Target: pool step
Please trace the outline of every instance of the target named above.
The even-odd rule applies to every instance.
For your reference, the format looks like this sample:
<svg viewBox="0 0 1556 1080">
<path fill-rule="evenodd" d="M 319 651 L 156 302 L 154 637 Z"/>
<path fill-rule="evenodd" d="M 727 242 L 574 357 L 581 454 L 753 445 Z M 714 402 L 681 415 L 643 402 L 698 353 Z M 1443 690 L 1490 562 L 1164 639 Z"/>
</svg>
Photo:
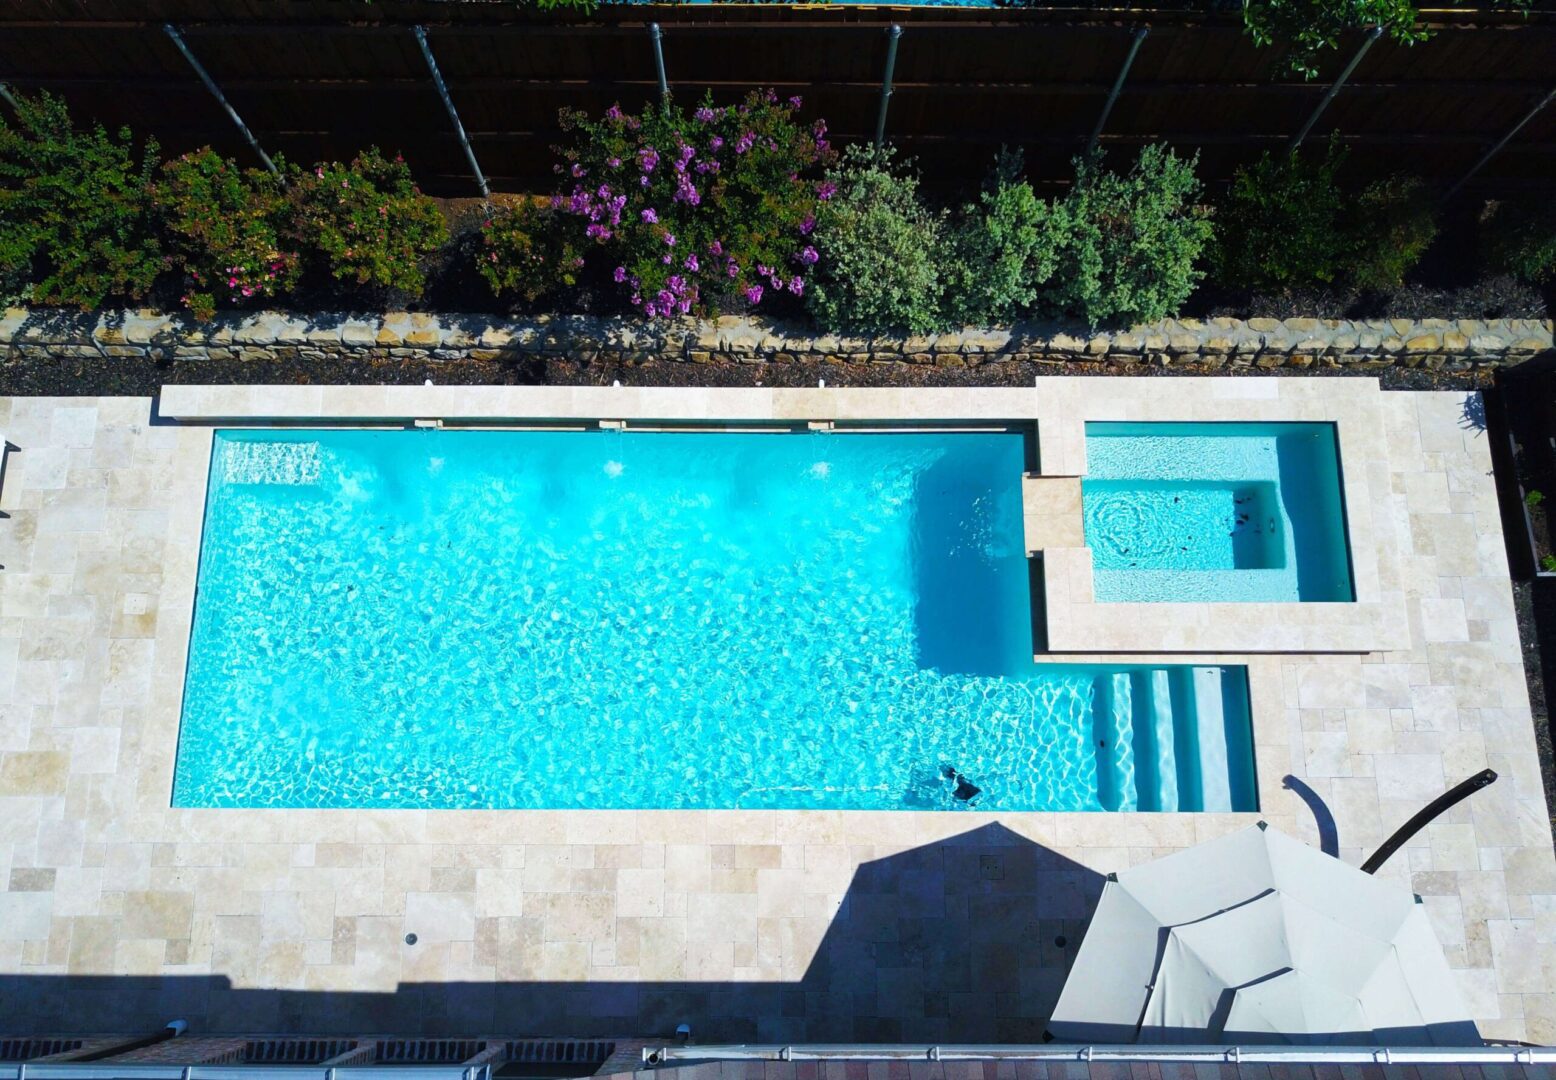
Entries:
<svg viewBox="0 0 1556 1080">
<path fill-rule="evenodd" d="M 1225 724 L 1225 708 L 1223 700 L 1222 669 L 1218 667 L 1194 667 L 1192 671 L 1193 714 L 1195 723 L 1193 728 L 1200 793 L 1200 810 L 1211 812 L 1226 812 L 1232 809 L 1232 803 Z"/>
<path fill-rule="evenodd" d="M 1150 738 L 1153 755 L 1154 788 L 1158 810 L 1172 812 L 1179 810 L 1177 753 L 1172 698 L 1171 675 L 1166 669 L 1156 669 L 1148 673 L 1150 684 L 1149 704 Z"/>
<path fill-rule="evenodd" d="M 1095 748 L 1100 799 L 1105 809 L 1130 811 L 1138 808 L 1133 745 L 1134 721 L 1134 698 L 1131 674 L 1127 672 L 1115 672 L 1098 679 L 1099 697 L 1094 734 L 1097 744 Z"/>
</svg>

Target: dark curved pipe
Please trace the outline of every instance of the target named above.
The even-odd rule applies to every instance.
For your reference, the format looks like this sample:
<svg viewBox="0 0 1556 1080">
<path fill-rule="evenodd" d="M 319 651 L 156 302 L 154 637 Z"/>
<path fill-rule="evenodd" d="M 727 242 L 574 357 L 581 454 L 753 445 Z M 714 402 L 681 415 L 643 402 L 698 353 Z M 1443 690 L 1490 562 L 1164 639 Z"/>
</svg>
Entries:
<svg viewBox="0 0 1556 1080">
<path fill-rule="evenodd" d="M 1367 873 L 1375 873 L 1392 855 L 1418 832 L 1443 812 L 1475 792 L 1488 786 L 1497 779 L 1497 774 L 1488 768 L 1461 782 L 1434 800 L 1412 817 L 1381 845 L 1378 849 L 1360 868 Z"/>
</svg>

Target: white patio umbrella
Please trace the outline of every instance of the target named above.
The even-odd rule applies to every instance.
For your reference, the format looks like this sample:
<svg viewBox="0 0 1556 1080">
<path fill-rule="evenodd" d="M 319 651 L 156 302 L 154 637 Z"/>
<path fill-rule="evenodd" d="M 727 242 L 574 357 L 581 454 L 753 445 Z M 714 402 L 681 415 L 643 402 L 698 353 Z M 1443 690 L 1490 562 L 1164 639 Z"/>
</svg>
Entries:
<svg viewBox="0 0 1556 1080">
<path fill-rule="evenodd" d="M 1374 877 L 1261 824 L 1109 877 L 1049 1026 L 1051 1037 L 1074 1042 L 1267 1043 L 1363 1043 L 1401 1045 L 1462 1045 L 1480 1042 L 1419 899 L 1394 883 Z"/>
</svg>

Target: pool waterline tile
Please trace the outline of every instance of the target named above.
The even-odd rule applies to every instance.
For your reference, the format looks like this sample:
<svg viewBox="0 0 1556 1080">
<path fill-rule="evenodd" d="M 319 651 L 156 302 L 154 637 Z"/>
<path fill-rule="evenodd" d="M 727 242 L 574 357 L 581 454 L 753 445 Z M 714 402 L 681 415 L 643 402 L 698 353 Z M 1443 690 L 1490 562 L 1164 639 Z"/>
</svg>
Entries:
<svg viewBox="0 0 1556 1080">
<path fill-rule="evenodd" d="M 433 890 L 434 870 L 466 864 L 540 865 L 564 848 L 596 868 L 608 847 L 664 848 L 665 861 L 692 870 L 662 916 L 616 920 L 642 929 L 639 962 L 633 966 L 618 934 L 577 972 L 611 990 L 686 979 L 703 940 L 685 899 L 702 888 L 695 866 L 760 858 L 777 846 L 781 865 L 805 866 L 806 917 L 792 919 L 792 946 L 770 951 L 762 917 L 742 921 L 731 944 L 757 960 L 748 989 L 796 982 L 825 934 L 852 924 L 837 908 L 861 864 L 963 837 L 970 825 L 994 822 L 1009 833 L 991 855 L 1029 841 L 1078 866 L 1104 873 L 1245 825 L 1253 815 L 1001 814 L 970 819 L 932 812 L 774 812 L 174 811 L 168 805 L 188 623 L 170 625 L 165 595 L 159 599 L 151 686 L 73 682 L 70 697 L 92 699 L 85 718 L 121 729 L 119 763 L 91 799 L 13 795 L 0 822 L 0 863 L 57 869 L 98 870 L 98 892 L 78 873 L 71 880 L 69 914 L 54 918 L 35 956 L 64 956 L 75 933 L 73 972 L 217 976 L 236 992 L 183 991 L 192 1016 L 251 1026 L 261 1014 L 224 1012 L 250 990 L 306 985 L 384 994 L 407 982 L 524 980 L 518 922 L 550 918 L 539 905 L 502 932 L 492 963 L 405 958 L 406 895 Z M 1496 515 L 1462 510 L 1415 523 L 1388 483 L 1413 473 L 1451 471 L 1469 490 L 1490 491 L 1484 434 L 1458 426 L 1464 394 L 1378 394 L 1370 380 L 1096 380 L 1044 380 L 1041 391 L 985 391 L 974 404 L 951 390 L 922 408 L 912 394 L 896 399 L 900 417 L 1030 416 L 1058 431 L 1072 415 L 1106 419 L 1120 397 L 1152 396 L 1181 418 L 1212 419 L 1223 387 L 1322 414 L 1326 401 L 1338 417 L 1375 416 L 1380 448 L 1433 444 L 1441 463 L 1383 452 L 1367 456 L 1367 486 L 1379 493 L 1365 527 L 1376 582 L 1415 596 L 1441 596 L 1449 585 L 1476 596 L 1494 632 L 1488 642 L 1423 643 L 1405 631 L 1398 647 L 1359 658 L 1307 653 L 1256 655 L 1236 645 L 1205 659 L 1249 663 L 1263 819 L 1317 844 L 1314 814 L 1282 777 L 1294 776 L 1335 816 L 1342 857 L 1356 862 L 1417 807 L 1378 790 L 1377 764 L 1394 754 L 1435 754 L 1445 777 L 1493 754 L 1510 779 L 1537 768 Z M 1468 988 L 1497 985 L 1496 924 L 1551 907 L 1552 848 L 1542 799 L 1513 784 L 1498 783 L 1424 833 L 1383 870 L 1430 896 L 1457 896 L 1465 946 L 1449 951 Z M 53 400 L 15 399 L 24 422 L 0 504 L 21 510 L 0 526 L 22 550 L 0 577 L 0 604 L 16 609 L 0 636 L 35 636 L 49 628 L 103 644 L 85 612 L 112 601 L 120 558 L 85 574 L 17 573 L 62 534 L 34 532 L 40 497 L 11 469 L 29 448 L 47 447 Z M 139 509 L 169 513 L 164 575 L 193 584 L 196 551 L 174 543 L 178 513 L 199 523 L 210 432 L 196 427 L 146 426 L 150 403 L 140 399 L 134 453 L 116 472 Z M 312 938 L 267 940 L 258 931 L 266 896 L 302 890 L 333 895 L 335 918 L 356 926 L 354 954 L 335 963 L 294 965 Z M 189 951 L 123 938 L 120 911 L 127 892 L 162 890 L 193 897 Z M 1556 1042 L 1556 997 L 1522 991 L 1473 995 L 1483 1035 Z M 5 706 L 28 750 L 55 748 L 54 668 L 24 667 Z M 601 1020 L 590 997 L 512 987 L 508 1002 L 553 1031 L 622 1031 L 632 1017 Z M 1299 732 L 1329 729 L 1342 735 L 1343 777 L 1307 775 Z M 476 416 L 534 415 L 524 392 L 450 391 L 450 403 Z M 760 1029 L 727 1028 L 737 1036 L 801 1039 L 818 1018 L 782 1019 L 776 1007 Z M 1478 869 L 1462 870 L 1462 846 L 1432 845 L 1439 827 L 1471 827 Z M 1021 960 L 1022 977 L 1056 994 L 1063 960 Z M 12 1025 L 40 1030 L 60 1025 L 46 997 L 35 997 Z M 145 1024 L 164 1021 L 163 999 L 126 992 L 124 1007 Z M 755 890 L 735 904 L 778 903 L 779 871 L 756 870 Z M 1389 729 L 1348 725 L 1347 712 L 1374 704 L 1394 711 Z M 1023 1024 L 1042 1015 L 1045 989 L 988 1023 Z M 0 978 L 55 968 L 23 966 L 20 943 L 0 943 Z M 143 483 L 147 453 L 182 465 L 178 481 Z M 1431 530 L 1462 525 L 1476 544 L 1438 554 Z M 360 863 L 343 868 L 314 861 L 323 844 L 361 848 Z M 323 387 L 323 410 L 340 416 L 356 389 Z M 1419 705 L 1431 728 L 1417 731 L 1407 688 L 1444 690 Z M 312 1027 L 360 1031 L 351 1016 L 321 1009 Z M 801 419 L 827 419 L 835 400 L 806 393 Z M 699 1038 L 738 1021 L 712 1008 L 697 1017 Z M 1304 703 L 1304 689 L 1322 686 L 1340 707 Z M 926 1032 L 935 1021 L 904 1012 L 897 1021 Z M 153 865 L 155 851 L 185 863 L 176 873 Z M 413 391 L 376 410 L 417 409 Z M 718 415 L 718 392 L 708 391 L 696 406 Z M 223 866 L 211 866 L 199 846 L 219 847 Z M 1399 678 L 1367 679 L 1371 668 L 1398 670 Z M 433 1034 L 450 1020 L 429 1015 L 424 1029 Z M 88 782 L 72 761 L 70 785 Z M 568 878 L 569 892 L 595 879 Z"/>
</svg>

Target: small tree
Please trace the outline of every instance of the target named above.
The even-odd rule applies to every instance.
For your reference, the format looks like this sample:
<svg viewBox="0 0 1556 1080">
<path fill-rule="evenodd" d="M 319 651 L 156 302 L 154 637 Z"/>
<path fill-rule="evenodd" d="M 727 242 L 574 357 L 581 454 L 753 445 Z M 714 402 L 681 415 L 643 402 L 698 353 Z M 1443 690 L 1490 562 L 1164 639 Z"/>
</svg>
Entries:
<svg viewBox="0 0 1556 1080">
<path fill-rule="evenodd" d="M 1332 140 L 1323 156 L 1266 152 L 1254 166 L 1238 169 L 1217 217 L 1217 241 L 1212 254 L 1214 278 L 1226 285 L 1271 289 L 1285 289 L 1329 284 L 1339 276 L 1347 245 L 1341 231 L 1342 196 L 1337 177 L 1346 155 L 1339 143 Z"/>
<path fill-rule="evenodd" d="M 941 263 L 949 321 L 964 324 L 1008 323 L 1030 311 L 1057 268 L 1065 211 L 1038 198 L 1030 184 L 1020 178 L 1022 159 L 1019 152 L 1002 152 L 977 203 L 962 207 L 948 236 L 947 252 Z"/>
<path fill-rule="evenodd" d="M 824 328 L 864 332 L 931 332 L 942 327 L 940 260 L 945 223 L 943 215 L 930 209 L 920 196 L 917 177 L 895 159 L 893 150 L 851 145 L 838 165 L 827 172 L 825 191 L 829 192 L 816 221 L 815 244 L 821 259 L 808 297 L 810 309 Z"/>
<path fill-rule="evenodd" d="M 0 118 L 0 290 L 40 302 L 94 309 L 109 297 L 138 298 L 146 294 L 164 265 L 151 218 L 147 189 L 156 169 L 157 144 L 149 139 L 137 161 L 131 134 L 126 127 L 113 136 L 99 124 L 83 130 L 75 128 L 63 101 L 44 92 L 34 97 L 18 97 L 16 123 Z"/>
<path fill-rule="evenodd" d="M 1055 209 L 1063 237 L 1052 282 L 1043 294 L 1044 305 L 1056 313 L 1080 316 L 1093 325 L 1109 321 L 1131 323 L 1161 319 L 1177 311 L 1203 275 L 1195 264 L 1213 234 L 1207 211 L 1198 204 L 1200 185 L 1194 171 L 1197 157 L 1183 160 L 1162 144 L 1148 145 L 1127 174 L 1103 170 L 1101 155 L 1076 162 L 1076 181 Z"/>
</svg>

